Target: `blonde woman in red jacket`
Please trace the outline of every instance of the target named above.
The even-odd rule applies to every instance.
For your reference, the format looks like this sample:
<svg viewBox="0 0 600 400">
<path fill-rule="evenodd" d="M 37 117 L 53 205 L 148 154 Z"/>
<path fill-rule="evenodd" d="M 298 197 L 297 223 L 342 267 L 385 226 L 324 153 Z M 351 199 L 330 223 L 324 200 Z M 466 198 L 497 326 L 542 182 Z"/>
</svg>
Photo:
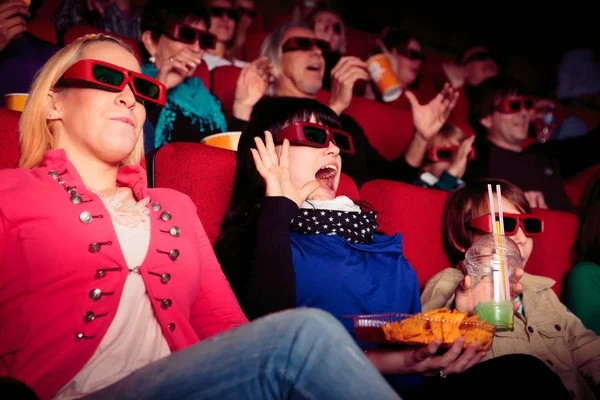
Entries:
<svg viewBox="0 0 600 400">
<path fill-rule="evenodd" d="M 90 35 L 59 51 L 42 69 L 34 83 L 20 123 L 22 157 L 19 169 L 0 171 L 0 375 L 26 383 L 41 399 L 104 398 L 180 399 L 185 398 L 221 399 L 270 398 L 396 398 L 395 394 L 333 318 L 316 310 L 278 314 L 249 325 L 221 270 L 190 198 L 169 189 L 148 189 L 144 170 L 138 165 L 142 154 L 142 129 L 146 115 L 144 104 L 164 105 L 165 89 L 159 82 L 140 74 L 140 67 L 131 50 L 120 41 L 101 35 Z"/>
</svg>

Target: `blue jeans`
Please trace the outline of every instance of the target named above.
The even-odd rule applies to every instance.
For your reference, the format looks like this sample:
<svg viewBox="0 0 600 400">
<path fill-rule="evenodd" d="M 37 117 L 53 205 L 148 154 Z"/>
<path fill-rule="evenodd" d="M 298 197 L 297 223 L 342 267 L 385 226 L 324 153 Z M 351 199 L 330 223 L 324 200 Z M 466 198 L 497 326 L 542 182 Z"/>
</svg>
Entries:
<svg viewBox="0 0 600 400">
<path fill-rule="evenodd" d="M 146 400 L 187 399 L 361 399 L 399 399 L 398 395 L 372 365 L 338 321 L 327 313 L 313 309 L 299 309 L 273 314 L 194 345 L 138 370 L 127 377 L 105 388 L 84 397 L 85 400 L 108 399 L 142 399 Z"/>
</svg>

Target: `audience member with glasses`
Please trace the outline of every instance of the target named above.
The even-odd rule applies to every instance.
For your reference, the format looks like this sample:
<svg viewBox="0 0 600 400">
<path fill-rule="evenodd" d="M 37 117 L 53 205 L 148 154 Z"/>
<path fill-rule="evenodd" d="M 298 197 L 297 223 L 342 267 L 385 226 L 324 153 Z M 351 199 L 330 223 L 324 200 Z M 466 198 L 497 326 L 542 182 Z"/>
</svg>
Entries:
<svg viewBox="0 0 600 400">
<path fill-rule="evenodd" d="M 208 31 L 212 19 L 207 10 L 200 3 L 181 0 L 171 0 L 167 2 L 159 0 L 149 0 L 145 7 L 142 19 L 142 39 L 147 60 L 142 69 L 145 74 L 161 81 L 167 88 L 167 103 L 165 108 L 148 110 L 148 118 L 154 128 L 154 139 L 151 143 L 152 148 L 157 148 L 164 144 L 175 141 L 199 142 L 205 137 L 215 133 L 239 130 L 239 118 L 245 120 L 249 114 L 238 111 L 248 103 L 252 105 L 262 96 L 270 80 L 268 63 L 256 62 L 245 67 L 237 83 L 234 108 L 234 119 L 229 125 L 222 110 L 222 105 L 207 89 L 202 81 L 196 74 L 206 50 L 215 48 L 218 42 L 217 37 Z"/>
<path fill-rule="evenodd" d="M 331 72 L 345 54 L 347 50 L 347 40 L 344 23 L 339 12 L 333 8 L 329 7 L 316 7 L 312 13 L 308 16 L 306 23 L 314 32 L 317 39 L 326 40 L 329 44 L 329 48 L 323 51 L 323 55 L 325 62 L 325 73 L 323 79 L 323 89 L 331 90 Z"/>
<path fill-rule="evenodd" d="M 483 235 L 493 233 L 494 225 L 500 216 L 491 217 L 487 185 L 495 188 L 498 183 L 501 187 L 504 231 L 519 247 L 524 269 L 517 270 L 518 286 L 516 292 L 521 292 L 514 300 L 515 315 L 513 331 L 496 332 L 492 345 L 484 360 L 502 359 L 508 355 L 519 355 L 511 363 L 506 362 L 505 367 L 517 376 L 526 377 L 526 382 L 520 388 L 527 387 L 540 398 L 565 398 L 594 399 L 600 383 L 600 339 L 593 331 L 586 329 L 582 322 L 562 304 L 552 288 L 555 283 L 552 279 L 527 273 L 527 262 L 533 250 L 535 237 L 544 234 L 544 222 L 541 216 L 533 214 L 528 200 L 522 190 L 507 181 L 490 179 L 472 182 L 450 194 L 445 205 L 442 227 L 444 246 L 449 257 L 456 267 L 443 270 L 428 281 L 421 297 L 424 311 L 428 311 L 443 307 L 471 313 L 473 304 L 471 296 L 472 278 L 467 275 L 463 260 L 466 252 L 477 238 Z M 556 375 L 545 373 L 546 381 L 535 386 L 529 380 L 529 376 L 542 375 L 544 363 L 559 376 L 567 390 L 556 384 Z M 536 356 L 539 366 L 525 359 L 523 355 Z M 494 195 L 494 209 L 498 210 L 498 202 Z"/>
<path fill-rule="evenodd" d="M 597 150 L 600 146 L 600 130 L 596 129 L 584 136 L 557 141 L 550 140 L 544 143 L 536 143 L 523 148 L 529 136 L 531 112 L 536 102 L 527 93 L 522 83 L 511 78 L 497 76 L 484 81 L 479 87 L 479 97 L 471 106 L 471 125 L 478 134 L 475 144 L 477 156 L 464 175 L 465 182 L 479 178 L 493 178 L 504 179 L 518 186 L 525 192 L 531 207 L 547 208 L 574 213 L 575 209 L 563 187 L 564 180 L 600 162 L 600 154 Z"/>
<path fill-rule="evenodd" d="M 422 42 L 415 34 L 409 31 L 397 28 L 385 29 L 382 39 L 378 40 L 380 51 L 387 55 L 390 60 L 402 92 L 401 96 L 397 99 L 388 103 L 395 106 L 407 108 L 411 106 L 410 98 L 406 95 L 407 90 L 414 94 L 422 102 L 427 102 L 434 98 L 439 90 L 430 76 L 423 76 L 422 70 L 425 59 L 425 55 Z M 365 97 L 375 99 L 381 100 L 381 94 L 374 89 L 373 85 L 369 85 Z"/>
<path fill-rule="evenodd" d="M 419 177 L 412 183 L 418 186 L 448 191 L 451 191 L 463 185 L 462 177 L 465 173 L 469 163 L 476 158 L 476 151 L 473 145 L 475 139 L 475 135 L 467 136 L 460 127 L 446 123 L 437 134 L 432 137 L 428 143 L 427 150 L 421 169 Z"/>
<path fill-rule="evenodd" d="M 210 27 L 209 31 L 216 37 L 216 44 L 214 48 L 208 50 L 203 57 L 209 68 L 210 71 L 219 66 L 232 65 L 243 68 L 247 63 L 234 57 L 228 57 L 228 48 L 235 39 L 236 32 L 241 18 L 241 10 L 233 5 L 233 0 L 206 0 L 205 4 L 209 11 L 210 17 Z"/>
<path fill-rule="evenodd" d="M 257 25 L 254 21 L 258 15 L 258 11 L 256 8 L 254 0 L 234 0 L 233 5 L 239 12 L 240 16 L 236 28 L 234 38 L 227 43 L 227 49 L 224 58 L 232 60 L 234 59 L 243 58 L 244 54 L 243 53 L 248 31 L 251 25 Z M 259 26 L 254 26 L 255 30 L 261 30 L 265 27 Z M 259 22 L 263 22 L 261 19 Z"/>
</svg>

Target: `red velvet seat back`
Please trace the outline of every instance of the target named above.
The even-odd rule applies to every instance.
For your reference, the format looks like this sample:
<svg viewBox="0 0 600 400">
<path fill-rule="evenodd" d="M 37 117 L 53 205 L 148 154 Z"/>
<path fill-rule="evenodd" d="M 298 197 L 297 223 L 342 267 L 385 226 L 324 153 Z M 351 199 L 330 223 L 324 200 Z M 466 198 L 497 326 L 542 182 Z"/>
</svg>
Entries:
<svg viewBox="0 0 600 400">
<path fill-rule="evenodd" d="M 0 146 L 2 155 L 0 158 L 0 169 L 12 168 L 16 168 L 20 157 L 19 140 L 19 127 L 18 127 L 20 115 L 22 113 L 2 108 L 0 108 Z"/>
<path fill-rule="evenodd" d="M 51 20 L 47 19 L 36 18 L 35 20 L 31 21 L 27 24 L 27 31 L 31 34 L 43 40 L 56 45 L 57 43 L 57 36 L 54 24 Z"/>
<path fill-rule="evenodd" d="M 578 229 L 578 219 L 575 214 L 539 209 L 534 209 L 534 214 L 537 214 L 544 218 L 544 234 L 534 238 L 534 249 L 525 269 L 528 273 L 549 277 L 557 282 L 553 288 L 560 297 L 564 277 L 573 265 L 573 249 L 577 239 Z"/>
<path fill-rule="evenodd" d="M 394 159 L 400 156 L 404 151 L 412 139 L 414 134 L 414 128 L 411 109 L 402 109 L 360 97 L 354 96 L 349 107 L 343 112 L 353 118 L 362 128 L 371 145 L 384 157 L 388 159 Z M 330 96 L 329 91 L 321 90 L 317 96 L 317 100 L 326 105 Z"/>
<path fill-rule="evenodd" d="M 154 186 L 173 189 L 186 194 L 192 199 L 197 208 L 197 213 L 213 245 L 220 235 L 220 227 L 231 198 L 235 171 L 235 152 L 199 144 L 179 142 L 165 145 L 158 150 L 154 159 Z"/>
<path fill-rule="evenodd" d="M 233 115 L 233 105 L 235 97 L 235 92 L 237 83 L 241 70 L 241 68 L 234 66 L 229 65 L 225 66 L 217 67 L 211 71 L 211 93 L 221 101 L 224 113 L 228 121 L 230 121 Z"/>
<path fill-rule="evenodd" d="M 580 204 L 581 198 L 586 187 L 589 181 L 596 175 L 600 173 L 600 164 L 596 165 L 582 171 L 578 174 L 572 177 L 565 181 L 563 186 L 568 196 L 573 204 L 577 206 Z"/>
<path fill-rule="evenodd" d="M 442 235 L 442 224 L 443 206 L 447 196 L 446 192 L 439 191 L 391 181 L 377 180 L 362 185 L 360 192 L 361 200 L 371 205 L 379 214 L 378 218 L 379 228 L 384 234 L 392 235 L 398 232 L 402 232 L 404 255 L 417 273 L 421 287 L 434 275 L 443 269 L 452 266 L 443 248 Z"/>
<path fill-rule="evenodd" d="M 250 62 L 254 61 L 258 56 L 264 39 L 268 36 L 269 32 L 261 31 L 253 31 L 247 33 L 246 43 L 245 43 L 243 51 L 244 60 Z"/>
<path fill-rule="evenodd" d="M 208 91 L 211 91 L 211 77 L 210 72 L 206 63 L 203 59 L 200 64 L 196 69 L 193 76 L 196 77 L 200 78 L 203 82 L 204 86 L 206 87 Z"/>
</svg>

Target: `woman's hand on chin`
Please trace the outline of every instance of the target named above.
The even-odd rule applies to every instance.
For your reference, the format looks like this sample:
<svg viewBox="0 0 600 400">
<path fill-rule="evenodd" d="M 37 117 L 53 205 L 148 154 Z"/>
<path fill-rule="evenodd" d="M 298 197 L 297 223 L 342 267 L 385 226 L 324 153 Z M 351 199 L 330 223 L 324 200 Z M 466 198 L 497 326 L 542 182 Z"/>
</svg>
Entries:
<svg viewBox="0 0 600 400">
<path fill-rule="evenodd" d="M 168 90 L 177 86 L 185 79 L 193 76 L 197 68 L 202 61 L 202 57 L 195 53 L 188 50 L 184 50 L 179 53 L 162 62 L 157 75 L 157 79 L 165 85 Z"/>
<path fill-rule="evenodd" d="M 300 189 L 294 187 L 291 181 L 289 165 L 289 141 L 285 139 L 282 146 L 280 158 L 277 155 L 272 135 L 269 131 L 265 131 L 265 143 L 258 137 L 254 138 L 256 149 L 250 149 L 257 169 L 259 173 L 265 181 L 267 197 L 283 196 L 288 198 L 296 203 L 300 207 L 305 200 L 318 189 L 320 185 L 317 180 L 313 180 L 307 183 Z"/>
</svg>

